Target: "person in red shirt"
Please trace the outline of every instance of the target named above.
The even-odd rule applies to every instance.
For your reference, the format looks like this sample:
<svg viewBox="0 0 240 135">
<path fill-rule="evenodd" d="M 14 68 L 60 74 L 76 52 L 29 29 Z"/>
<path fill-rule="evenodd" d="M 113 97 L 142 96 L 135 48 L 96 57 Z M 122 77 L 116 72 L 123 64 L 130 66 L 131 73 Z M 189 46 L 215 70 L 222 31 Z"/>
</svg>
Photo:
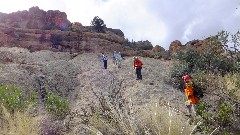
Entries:
<svg viewBox="0 0 240 135">
<path fill-rule="evenodd" d="M 142 66 L 143 65 L 141 61 L 140 59 L 139 61 L 139 58 L 135 56 L 133 58 L 134 62 L 133 69 L 137 69 L 136 70 L 137 79 L 135 80 L 142 80 L 142 76 L 141 72 Z"/>
</svg>

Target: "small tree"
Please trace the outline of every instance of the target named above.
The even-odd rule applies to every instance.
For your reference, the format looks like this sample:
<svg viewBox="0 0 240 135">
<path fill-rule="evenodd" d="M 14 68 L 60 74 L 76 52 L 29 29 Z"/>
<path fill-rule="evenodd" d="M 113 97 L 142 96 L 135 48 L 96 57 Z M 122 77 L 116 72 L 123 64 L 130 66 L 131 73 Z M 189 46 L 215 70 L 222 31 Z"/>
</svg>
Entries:
<svg viewBox="0 0 240 135">
<path fill-rule="evenodd" d="M 106 28 L 106 25 L 105 25 L 103 20 L 97 16 L 95 16 L 91 22 L 91 26 L 93 26 L 94 30 L 99 33 L 104 33 L 104 31 L 105 33 L 104 28 Z"/>
</svg>

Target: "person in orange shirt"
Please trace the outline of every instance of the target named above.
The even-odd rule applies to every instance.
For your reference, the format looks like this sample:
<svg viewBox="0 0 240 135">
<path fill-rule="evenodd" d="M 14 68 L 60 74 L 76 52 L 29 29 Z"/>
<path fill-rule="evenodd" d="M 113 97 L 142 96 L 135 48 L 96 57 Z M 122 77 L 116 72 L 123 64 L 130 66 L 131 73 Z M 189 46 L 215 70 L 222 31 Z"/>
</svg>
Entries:
<svg viewBox="0 0 240 135">
<path fill-rule="evenodd" d="M 142 66 L 143 65 L 141 61 L 140 59 L 139 61 L 139 58 L 135 56 L 134 55 L 133 60 L 134 60 L 133 69 L 137 69 L 136 70 L 137 79 L 135 80 L 142 80 L 142 76 L 141 72 Z"/>
<path fill-rule="evenodd" d="M 189 75 L 186 75 L 181 78 L 184 80 L 185 86 L 185 94 L 188 100 L 187 100 L 185 104 L 187 108 L 187 115 L 190 116 L 191 116 L 192 112 L 195 116 L 196 114 L 196 110 L 197 104 L 200 100 L 200 98 L 194 96 L 194 94 L 193 81 Z"/>
</svg>

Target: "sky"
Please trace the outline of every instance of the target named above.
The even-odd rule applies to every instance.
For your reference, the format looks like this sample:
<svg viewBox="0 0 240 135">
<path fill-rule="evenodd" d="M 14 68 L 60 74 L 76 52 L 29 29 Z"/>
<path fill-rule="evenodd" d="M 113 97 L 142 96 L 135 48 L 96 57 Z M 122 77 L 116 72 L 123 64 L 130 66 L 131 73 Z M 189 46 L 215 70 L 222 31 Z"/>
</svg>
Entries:
<svg viewBox="0 0 240 135">
<path fill-rule="evenodd" d="M 224 30 L 234 34 L 240 29 L 240 0 L 3 0 L 0 5 L 0 12 L 7 13 L 26 10 L 33 6 L 37 6 L 45 11 L 50 10 L 59 10 L 66 13 L 68 18 L 71 22 L 79 22 L 85 26 L 89 26 L 91 21 L 95 16 L 99 16 L 104 22 L 108 28 L 121 29 L 126 37 L 131 41 L 142 41 L 149 40 L 154 46 L 159 45 L 168 50 L 170 43 L 175 40 L 179 40 L 184 44 L 189 41 L 196 39 L 204 39 L 209 36 L 217 34 L 218 31 Z"/>
</svg>

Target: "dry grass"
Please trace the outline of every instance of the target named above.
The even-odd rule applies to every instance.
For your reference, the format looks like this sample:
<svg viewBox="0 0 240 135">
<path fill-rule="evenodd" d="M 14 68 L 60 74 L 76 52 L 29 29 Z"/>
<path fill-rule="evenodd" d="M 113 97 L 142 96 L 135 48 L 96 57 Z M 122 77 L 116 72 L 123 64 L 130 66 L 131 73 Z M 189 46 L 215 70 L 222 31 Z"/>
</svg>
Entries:
<svg viewBox="0 0 240 135">
<path fill-rule="evenodd" d="M 111 107 L 110 113 L 103 115 L 115 115 L 113 116 L 109 116 L 110 119 L 105 119 L 108 117 L 102 117 L 98 112 L 93 115 L 90 119 L 89 124 L 87 128 L 91 134 L 118 134 L 135 135 L 140 134 L 147 135 L 151 134 L 152 135 L 181 135 L 190 134 L 194 129 L 194 125 L 189 125 L 187 120 L 183 118 L 181 114 L 172 108 L 167 106 L 160 106 L 157 102 L 153 105 L 148 105 L 140 109 L 135 109 L 130 105 L 128 109 L 122 110 L 112 110 L 113 108 Z M 124 113 L 118 113 L 122 111 Z"/>
<path fill-rule="evenodd" d="M 239 102 L 240 100 L 240 92 L 239 88 L 236 87 L 237 83 L 239 83 L 239 76 L 236 74 L 228 74 L 226 75 L 225 75 L 223 79 L 224 79 L 226 86 L 227 93 L 230 93 L 228 94 L 233 95 L 237 97 L 236 100 L 237 98 Z"/>
<path fill-rule="evenodd" d="M 166 135 L 181 135 L 190 134 L 193 129 L 193 126 L 190 126 L 187 121 L 187 120 L 182 117 L 180 113 L 176 110 L 170 107 L 166 106 L 160 106 L 158 105 L 160 104 L 156 103 L 151 105 L 144 107 L 146 108 L 142 108 L 140 112 L 137 116 L 138 120 L 138 123 L 140 123 L 141 127 L 142 130 L 143 128 L 144 134 Z"/>
<path fill-rule="evenodd" d="M 38 133 L 38 119 L 39 118 L 30 116 L 28 111 L 26 112 L 21 112 L 17 111 L 13 114 L 10 114 L 7 109 L 3 106 L 1 106 L 2 108 L 2 115 L 0 119 L 1 124 L 0 129 L 0 134 L 3 135 L 37 135 Z"/>
</svg>

